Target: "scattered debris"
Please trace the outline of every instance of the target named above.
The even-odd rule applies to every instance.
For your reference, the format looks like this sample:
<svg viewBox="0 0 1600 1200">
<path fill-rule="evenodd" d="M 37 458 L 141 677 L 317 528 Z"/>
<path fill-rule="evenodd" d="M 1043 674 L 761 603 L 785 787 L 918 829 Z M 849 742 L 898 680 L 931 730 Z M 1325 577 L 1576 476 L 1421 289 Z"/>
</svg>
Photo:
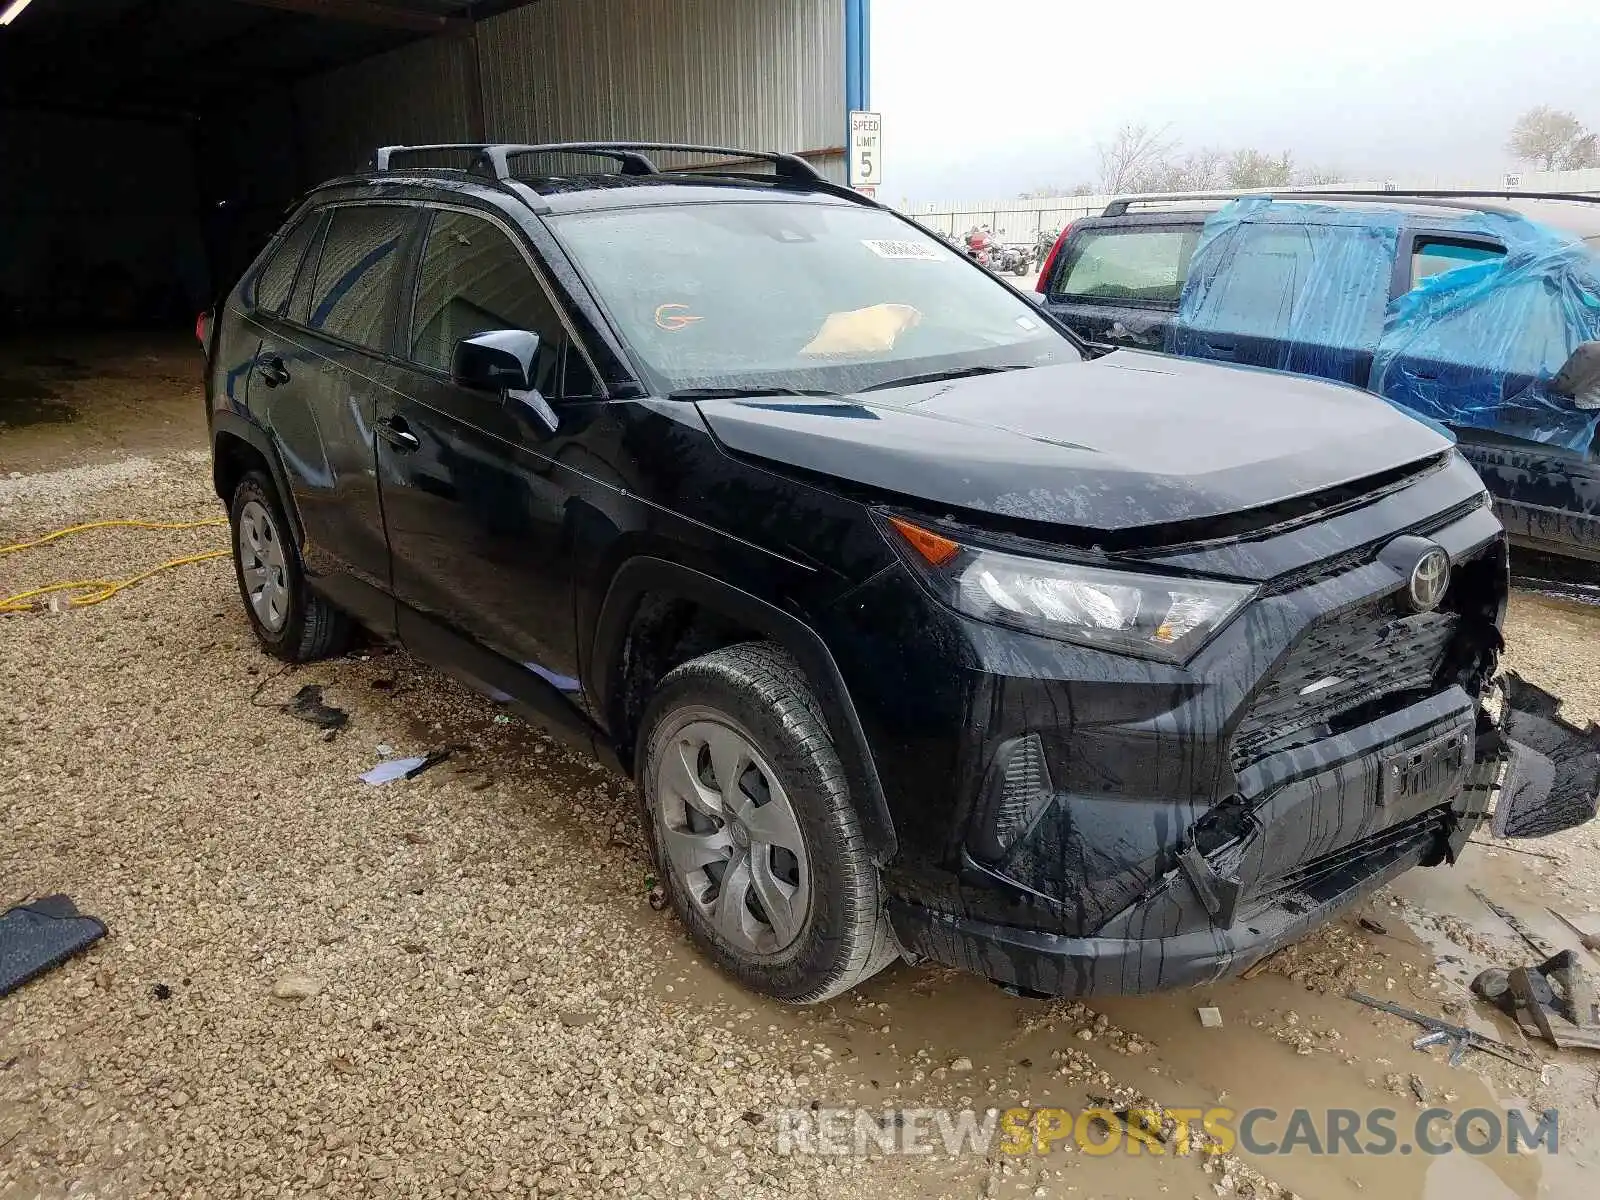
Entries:
<svg viewBox="0 0 1600 1200">
<path fill-rule="evenodd" d="M 1197 1010 L 1201 1026 L 1207 1028 L 1216 1028 L 1223 1026 L 1223 1019 L 1220 1009 L 1216 1007 L 1201 1007 Z"/>
<path fill-rule="evenodd" d="M 1536 935 L 1532 933 L 1520 919 L 1489 897 L 1477 887 L 1469 885 L 1468 890 L 1507 925 L 1528 946 L 1543 957 L 1548 957 L 1553 954 L 1553 948 Z"/>
<path fill-rule="evenodd" d="M 469 751 L 472 746 L 464 744 L 456 744 L 432 751 L 424 755 L 395 759 L 387 759 L 359 778 L 371 785 L 379 785 L 397 780 L 413 778 L 432 767 L 451 758 L 453 754 Z"/>
<path fill-rule="evenodd" d="M 324 702 L 322 685 L 308 684 L 301 687 L 282 708 L 289 715 L 324 730 L 336 731 L 345 727 L 349 721 L 348 712 Z"/>
<path fill-rule="evenodd" d="M 280 999 L 297 1000 L 313 998 L 321 992 L 326 982 L 314 976 L 298 972 L 289 972 L 279 977 L 272 987 L 273 996 Z"/>
<path fill-rule="evenodd" d="M 650 906 L 654 911 L 662 911 L 667 907 L 668 899 L 664 887 L 657 882 L 648 888 L 647 899 Z"/>
<path fill-rule="evenodd" d="M 1408 1078 L 1408 1083 L 1413 1094 L 1419 1102 L 1426 1103 L 1428 1099 L 1427 1089 L 1417 1074 L 1411 1073 Z"/>
<path fill-rule="evenodd" d="M 1387 935 L 1388 931 L 1386 926 L 1374 919 L 1364 916 L 1357 919 L 1360 927 L 1375 934 L 1382 935 Z"/>
<path fill-rule="evenodd" d="M 1600 936 L 1586 933 L 1570 919 L 1552 908 L 1546 907 L 1548 911 L 1566 926 L 1573 934 L 1577 936 L 1581 945 L 1587 950 L 1600 956 Z"/>
<path fill-rule="evenodd" d="M 1516 1020 L 1523 1032 L 1541 1037 L 1559 1049 L 1582 1048 L 1600 1049 L 1600 1003 L 1575 951 L 1567 950 L 1550 957 L 1536 966 L 1510 969 L 1491 968 L 1480 973 L 1472 982 L 1472 991 Z"/>
<path fill-rule="evenodd" d="M 973 1064 L 971 1058 L 964 1056 L 960 1056 L 951 1061 L 949 1068 L 952 1072 L 959 1073 L 971 1072 L 973 1069 Z"/>
<path fill-rule="evenodd" d="M 19 904 L 0 915 L 0 997 L 5 995 L 78 953 L 106 935 L 106 926 L 99 919 L 79 913 L 72 900 L 64 895 L 52 895 L 27 904 Z"/>
<path fill-rule="evenodd" d="M 1541 1070 L 1541 1065 L 1530 1053 L 1507 1045 L 1493 1038 L 1386 1000 L 1381 1000 L 1351 989 L 1346 994 L 1347 998 L 1361 1004 L 1411 1021 L 1431 1031 L 1446 1033 L 1452 1041 L 1494 1055 L 1525 1069 L 1537 1072 Z M 1457 1058 L 1453 1050 L 1452 1059 Z"/>
<path fill-rule="evenodd" d="M 169 985 L 159 982 L 152 986 L 151 993 L 153 998 L 159 1001 L 165 1001 L 170 999 L 173 993 Z"/>
<path fill-rule="evenodd" d="M 1559 856 L 1547 853 L 1509 845 L 1502 842 L 1488 842 L 1475 839 L 1469 839 L 1469 844 L 1482 846 L 1495 851 L 1504 850 L 1542 859 L 1559 864 L 1564 864 L 1565 860 Z"/>
</svg>

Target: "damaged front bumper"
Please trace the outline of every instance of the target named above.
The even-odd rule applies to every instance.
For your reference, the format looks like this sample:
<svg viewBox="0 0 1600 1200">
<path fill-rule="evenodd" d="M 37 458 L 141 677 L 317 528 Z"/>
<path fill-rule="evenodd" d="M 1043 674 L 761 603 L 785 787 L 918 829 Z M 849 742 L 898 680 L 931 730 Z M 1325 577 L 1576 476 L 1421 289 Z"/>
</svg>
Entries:
<svg viewBox="0 0 1600 1200">
<path fill-rule="evenodd" d="M 1313 746 L 1291 749 L 1263 759 L 1241 777 L 1243 787 L 1264 799 L 1253 805 L 1221 803 L 1187 831 L 1174 865 L 1156 877 L 1141 895 L 1087 936 L 1059 934 L 939 913 L 911 904 L 891 904 L 890 915 L 897 935 L 907 949 L 1034 994 L 1055 995 L 1139 993 L 1205 983 L 1244 969 L 1412 867 L 1453 858 L 1487 814 L 1502 762 L 1477 758 L 1477 708 L 1457 687 Z M 969 859 L 968 872 L 983 869 Z"/>
<path fill-rule="evenodd" d="M 1505 762 L 1505 773 L 1499 787 L 1491 828 L 1501 838 L 1540 837 L 1574 828 L 1595 818 L 1600 801 L 1600 728 L 1592 722 L 1581 728 L 1560 715 L 1561 699 L 1508 671 L 1499 681 L 1501 708 L 1496 749 Z"/>
<path fill-rule="evenodd" d="M 1247 784 L 1270 798 L 1245 812 L 1219 805 L 1191 830 L 1174 869 L 1091 936 L 1074 936 L 955 916 L 903 901 L 891 901 L 890 918 L 903 947 L 1034 995 L 1128 994 L 1203 984 L 1242 970 L 1313 929 L 1412 867 L 1453 861 L 1493 808 L 1494 830 L 1502 836 L 1532 836 L 1572 827 L 1594 818 L 1600 786 L 1600 728 L 1580 729 L 1558 716 L 1559 700 L 1514 675 L 1507 675 L 1499 720 L 1482 711 L 1458 688 L 1340 736 L 1335 760 L 1306 774 L 1304 750 L 1270 757 L 1251 769 Z M 968 857 L 969 874 L 985 870 Z"/>
</svg>

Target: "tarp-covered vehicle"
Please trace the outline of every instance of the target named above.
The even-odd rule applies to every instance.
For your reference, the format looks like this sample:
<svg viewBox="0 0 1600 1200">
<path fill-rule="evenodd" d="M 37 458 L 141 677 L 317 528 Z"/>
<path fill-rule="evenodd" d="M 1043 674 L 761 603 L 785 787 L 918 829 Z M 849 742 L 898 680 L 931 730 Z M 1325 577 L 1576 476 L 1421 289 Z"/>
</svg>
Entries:
<svg viewBox="0 0 1600 1200">
<path fill-rule="evenodd" d="M 1124 346 L 1313 375 L 1369 389 L 1421 418 L 1447 426 L 1496 499 L 1497 512 L 1516 546 L 1600 564 L 1600 469 L 1595 432 L 1600 421 L 1600 198 L 1510 197 L 1496 203 L 1459 193 L 1397 196 L 1318 192 L 1291 198 L 1132 197 L 1112 202 L 1101 217 L 1076 222 L 1059 241 L 1037 284 L 1045 307 L 1098 347 Z"/>
</svg>

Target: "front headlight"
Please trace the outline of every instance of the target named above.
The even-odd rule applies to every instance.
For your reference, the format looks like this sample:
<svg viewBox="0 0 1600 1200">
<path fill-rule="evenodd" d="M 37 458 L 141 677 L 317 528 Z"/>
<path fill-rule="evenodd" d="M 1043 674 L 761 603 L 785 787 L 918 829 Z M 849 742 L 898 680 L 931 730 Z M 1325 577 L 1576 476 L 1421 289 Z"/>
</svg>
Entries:
<svg viewBox="0 0 1600 1200">
<path fill-rule="evenodd" d="M 980 620 L 1058 639 L 1178 664 L 1186 662 L 1256 594 L 1253 586 L 1207 579 L 1138 573 L 1021 556 L 962 545 L 897 517 L 888 519 L 912 552 L 906 555 L 948 604 Z"/>
</svg>

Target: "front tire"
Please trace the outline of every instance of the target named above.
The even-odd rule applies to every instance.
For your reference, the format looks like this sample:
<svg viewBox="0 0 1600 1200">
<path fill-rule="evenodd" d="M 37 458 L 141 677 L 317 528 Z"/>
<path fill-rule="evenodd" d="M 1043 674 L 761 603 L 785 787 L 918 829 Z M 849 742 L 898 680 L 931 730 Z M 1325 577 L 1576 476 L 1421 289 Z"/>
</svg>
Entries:
<svg viewBox="0 0 1600 1200">
<path fill-rule="evenodd" d="M 347 647 L 353 631 L 348 617 L 308 586 L 295 544 L 287 535 L 290 527 L 273 483 L 263 473 L 252 471 L 239 480 L 229 508 L 236 576 L 247 616 L 264 651 L 288 662 L 303 663 L 335 655 Z"/>
<path fill-rule="evenodd" d="M 881 885 L 819 704 L 795 661 L 777 647 L 757 641 L 724 648 L 680 666 L 668 675 L 649 704 L 642 723 L 638 781 L 644 822 L 666 894 L 694 941 L 725 971 L 756 992 L 790 1003 L 812 1003 L 836 996 L 870 977 L 898 955 L 883 909 Z"/>
</svg>

